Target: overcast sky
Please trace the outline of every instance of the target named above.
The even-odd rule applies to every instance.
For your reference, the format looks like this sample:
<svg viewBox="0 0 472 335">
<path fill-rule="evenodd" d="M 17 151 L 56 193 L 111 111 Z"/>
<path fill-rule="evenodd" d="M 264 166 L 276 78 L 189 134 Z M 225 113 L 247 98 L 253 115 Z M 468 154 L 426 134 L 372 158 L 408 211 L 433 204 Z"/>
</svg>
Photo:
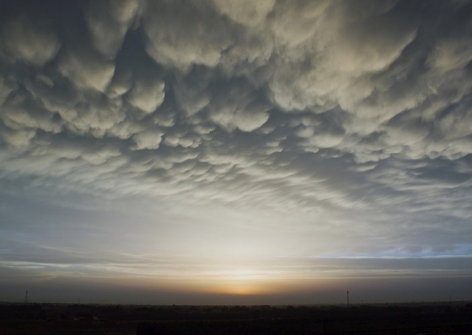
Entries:
<svg viewBox="0 0 472 335">
<path fill-rule="evenodd" d="M 32 301 L 175 303 L 342 303 L 346 289 L 359 292 L 356 302 L 430 300 L 472 298 L 472 1 L 320 0 L 194 0 L 2 1 L 0 15 L 0 286 L 0 300 L 21 301 L 27 288 Z"/>
</svg>

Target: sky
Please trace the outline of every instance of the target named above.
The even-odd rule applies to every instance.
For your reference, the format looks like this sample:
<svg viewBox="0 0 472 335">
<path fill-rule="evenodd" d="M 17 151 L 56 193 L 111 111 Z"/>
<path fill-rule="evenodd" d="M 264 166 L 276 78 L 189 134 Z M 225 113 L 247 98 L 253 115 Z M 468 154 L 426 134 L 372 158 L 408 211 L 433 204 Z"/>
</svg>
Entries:
<svg viewBox="0 0 472 335">
<path fill-rule="evenodd" d="M 23 301 L 26 289 L 32 302 L 76 302 L 171 304 L 293 304 L 344 303 L 349 289 L 352 303 L 418 301 L 472 300 L 472 1 L 398 0 L 200 0 L 0 1 L 0 19 L 0 301 Z"/>
</svg>

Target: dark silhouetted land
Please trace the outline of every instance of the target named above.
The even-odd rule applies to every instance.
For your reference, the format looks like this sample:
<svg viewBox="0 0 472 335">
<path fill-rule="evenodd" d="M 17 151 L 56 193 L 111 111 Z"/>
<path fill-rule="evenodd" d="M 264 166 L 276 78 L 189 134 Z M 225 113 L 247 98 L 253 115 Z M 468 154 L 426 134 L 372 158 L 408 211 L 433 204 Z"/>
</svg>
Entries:
<svg viewBox="0 0 472 335">
<path fill-rule="evenodd" d="M 110 335 L 201 334 L 373 334 L 407 335 L 412 334 L 453 334 L 472 335 L 472 303 L 456 303 L 398 304 L 337 306 L 155 306 L 119 305 L 51 304 L 20 304 L 6 303 L 0 304 L 0 335 L 11 334 L 97 334 Z"/>
</svg>

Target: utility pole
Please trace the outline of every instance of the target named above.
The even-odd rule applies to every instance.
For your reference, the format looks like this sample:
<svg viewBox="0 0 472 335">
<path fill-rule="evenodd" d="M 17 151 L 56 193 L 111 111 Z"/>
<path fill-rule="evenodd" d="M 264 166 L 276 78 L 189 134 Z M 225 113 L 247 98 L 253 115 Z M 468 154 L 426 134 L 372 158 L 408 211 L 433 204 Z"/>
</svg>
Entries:
<svg viewBox="0 0 472 335">
<path fill-rule="evenodd" d="M 25 299 L 24 303 L 27 304 L 29 302 L 28 297 L 28 291 L 26 291 L 25 295 Z"/>
<path fill-rule="evenodd" d="M 349 291 L 347 291 L 347 306 L 348 308 L 350 304 L 349 297 Z"/>
</svg>

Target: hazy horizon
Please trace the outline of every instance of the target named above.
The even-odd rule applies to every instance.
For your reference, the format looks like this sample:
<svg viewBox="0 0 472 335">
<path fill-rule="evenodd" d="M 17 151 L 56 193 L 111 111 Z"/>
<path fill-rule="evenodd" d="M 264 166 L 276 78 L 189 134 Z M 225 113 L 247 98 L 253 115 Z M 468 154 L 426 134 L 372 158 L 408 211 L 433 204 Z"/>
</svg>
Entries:
<svg viewBox="0 0 472 335">
<path fill-rule="evenodd" d="M 472 300 L 472 89 L 472 1 L 346 0 L 116 0 L 112 1 L 0 0 L 0 267 L 0 301 L 23 301 L 27 289 L 32 302 L 79 302 L 165 304 L 295 304 L 344 303 L 349 289 L 352 303 Z"/>
<path fill-rule="evenodd" d="M 86 280 L 82 279 L 65 278 L 53 280 L 47 283 L 29 282 L 30 285 L 11 284 L 3 285 L 2 302 L 23 303 L 28 290 L 28 303 L 112 304 L 151 305 L 315 305 L 346 305 L 346 292 L 349 291 L 349 305 L 393 303 L 454 303 L 471 301 L 470 288 L 471 277 L 438 278 L 351 278 L 345 279 L 331 278 L 323 282 L 318 279 L 308 282 L 304 280 L 296 280 L 289 284 L 271 280 L 267 284 L 279 289 L 271 292 L 259 293 L 234 292 L 234 293 L 217 292 L 218 287 L 209 288 L 206 283 L 196 283 L 192 281 L 171 284 L 161 279 L 152 285 L 148 281 L 135 278 L 130 284 L 129 279 L 105 279 L 95 278 Z M 259 283 L 233 283 L 233 287 L 249 286 L 258 287 Z"/>
</svg>

